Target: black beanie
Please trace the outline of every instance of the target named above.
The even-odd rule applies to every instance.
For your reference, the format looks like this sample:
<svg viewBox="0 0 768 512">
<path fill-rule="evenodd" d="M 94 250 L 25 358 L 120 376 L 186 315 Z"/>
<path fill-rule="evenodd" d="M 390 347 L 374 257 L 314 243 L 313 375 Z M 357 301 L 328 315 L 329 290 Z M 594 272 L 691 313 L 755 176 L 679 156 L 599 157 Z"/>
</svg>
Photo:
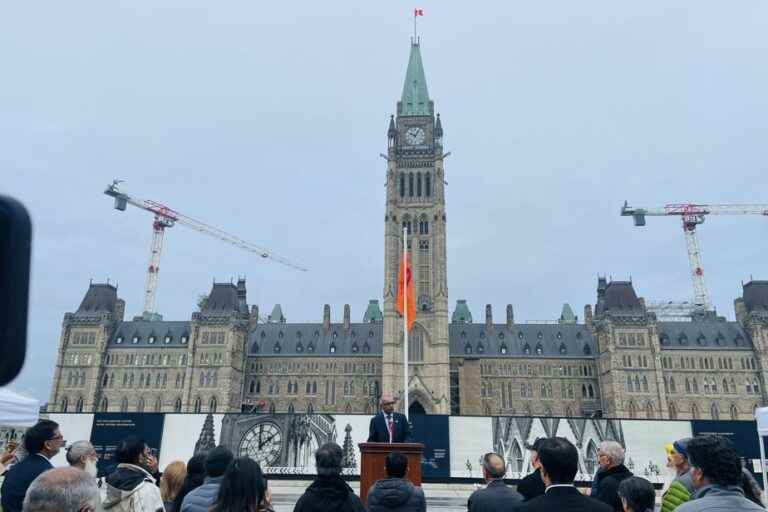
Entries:
<svg viewBox="0 0 768 512">
<path fill-rule="evenodd" d="M 208 452 L 204 463 L 205 467 L 206 475 L 210 477 L 218 477 L 223 475 L 227 468 L 234 458 L 233 454 L 226 446 L 217 446 Z"/>
</svg>

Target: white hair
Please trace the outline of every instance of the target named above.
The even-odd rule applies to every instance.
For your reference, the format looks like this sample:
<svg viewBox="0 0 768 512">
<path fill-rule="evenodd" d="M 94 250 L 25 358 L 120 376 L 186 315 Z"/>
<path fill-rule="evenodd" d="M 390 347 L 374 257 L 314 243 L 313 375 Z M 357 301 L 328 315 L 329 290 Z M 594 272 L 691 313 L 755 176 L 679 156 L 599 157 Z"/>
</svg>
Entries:
<svg viewBox="0 0 768 512">
<path fill-rule="evenodd" d="M 84 504 L 98 505 L 98 490 L 96 479 L 76 467 L 60 467 L 46 471 L 38 476 L 31 484 L 28 489 L 24 500 L 23 507 L 24 512 L 78 512 Z"/>
<path fill-rule="evenodd" d="M 81 457 L 91 455 L 95 452 L 94 448 L 90 442 L 86 440 L 77 441 L 68 446 L 66 452 L 66 458 L 68 463 L 73 466 L 80 463 Z"/>
<path fill-rule="evenodd" d="M 604 441 L 599 444 L 598 449 L 601 452 L 611 459 L 612 464 L 617 465 L 623 464 L 625 457 L 625 450 L 618 442 L 614 441 Z"/>
</svg>

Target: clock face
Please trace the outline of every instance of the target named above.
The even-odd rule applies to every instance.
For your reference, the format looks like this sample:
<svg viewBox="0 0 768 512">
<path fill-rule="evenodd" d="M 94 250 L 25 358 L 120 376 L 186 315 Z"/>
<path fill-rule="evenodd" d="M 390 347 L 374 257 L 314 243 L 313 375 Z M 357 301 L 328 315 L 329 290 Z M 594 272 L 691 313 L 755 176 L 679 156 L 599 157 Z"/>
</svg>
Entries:
<svg viewBox="0 0 768 512">
<path fill-rule="evenodd" d="M 269 467 L 273 467 L 278 463 L 280 459 L 282 440 L 281 432 L 277 425 L 268 422 L 264 422 L 257 425 L 248 430 L 243 437 L 240 443 L 239 450 L 239 456 L 246 456 L 258 462 L 262 468 Z"/>
<path fill-rule="evenodd" d="M 425 134 L 424 129 L 420 127 L 415 126 L 407 129 L 405 136 L 406 142 L 410 145 L 419 145 L 423 143 L 425 139 Z"/>
</svg>

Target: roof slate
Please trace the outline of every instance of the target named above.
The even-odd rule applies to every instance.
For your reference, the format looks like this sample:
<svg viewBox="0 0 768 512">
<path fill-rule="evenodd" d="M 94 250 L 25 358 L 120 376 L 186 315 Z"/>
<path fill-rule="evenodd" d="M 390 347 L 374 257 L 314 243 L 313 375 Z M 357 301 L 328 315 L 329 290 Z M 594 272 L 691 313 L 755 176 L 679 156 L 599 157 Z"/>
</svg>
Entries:
<svg viewBox="0 0 768 512">
<path fill-rule="evenodd" d="M 342 324 L 331 324 L 327 334 L 322 323 L 259 323 L 248 335 L 248 354 L 252 356 L 267 357 L 304 356 L 382 356 L 383 323 L 351 323 L 348 333 Z M 335 346 L 335 351 L 331 352 L 331 345 Z"/>
<path fill-rule="evenodd" d="M 757 311 L 764 312 L 768 311 L 768 281 L 751 281 L 743 286 L 743 298 L 747 311 L 750 312 Z"/>
<path fill-rule="evenodd" d="M 95 284 L 91 283 L 89 288 L 75 314 L 78 316 L 99 316 L 104 313 L 114 312 L 117 299 L 117 288 L 109 284 Z"/>
<path fill-rule="evenodd" d="M 450 356 L 455 357 L 484 357 L 493 358 L 504 357 L 517 358 L 524 357 L 593 358 L 596 354 L 594 338 L 583 324 L 515 324 L 511 330 L 504 324 L 494 324 L 488 333 L 484 324 L 449 324 Z M 471 353 L 467 352 L 467 346 L 471 347 Z M 506 348 L 506 353 L 501 349 Z M 482 346 L 482 352 L 478 349 Z"/>
<path fill-rule="evenodd" d="M 214 283 L 205 305 L 201 312 L 206 315 L 226 313 L 238 310 L 237 286 L 231 283 Z"/>
<path fill-rule="evenodd" d="M 188 343 L 189 337 L 189 321 L 155 321 L 133 320 L 119 323 L 113 335 L 108 344 L 111 348 L 151 348 L 174 347 L 185 347 L 187 343 L 182 343 L 182 336 L 186 336 Z M 150 343 L 150 336 L 156 337 L 154 343 Z M 166 343 L 166 336 L 170 336 L 170 340 Z M 139 338 L 134 342 L 135 337 Z M 121 337 L 122 341 L 118 342 Z"/>
<path fill-rule="evenodd" d="M 691 322 L 658 322 L 657 332 L 662 350 L 693 350 L 697 349 L 716 350 L 741 350 L 750 351 L 754 348 L 751 341 L 738 322 L 726 321 L 693 321 Z"/>
</svg>

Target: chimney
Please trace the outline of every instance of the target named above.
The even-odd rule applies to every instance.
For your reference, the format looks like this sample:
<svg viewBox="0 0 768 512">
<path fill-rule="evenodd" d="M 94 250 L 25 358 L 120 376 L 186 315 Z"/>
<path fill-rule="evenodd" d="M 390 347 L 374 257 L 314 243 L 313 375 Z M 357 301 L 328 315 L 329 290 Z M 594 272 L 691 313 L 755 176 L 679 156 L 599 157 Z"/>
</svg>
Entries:
<svg viewBox="0 0 768 512">
<path fill-rule="evenodd" d="M 237 284 L 237 301 L 238 309 L 242 314 L 248 311 L 247 307 L 246 292 L 246 282 L 244 278 L 239 278 Z"/>
<path fill-rule="evenodd" d="M 511 330 L 513 328 L 514 322 L 514 314 L 513 307 L 510 303 L 506 307 L 506 323 L 507 329 Z"/>
<path fill-rule="evenodd" d="M 259 309 L 258 305 L 252 305 L 251 307 L 249 319 L 249 328 L 252 330 L 257 324 L 259 320 Z"/>
<path fill-rule="evenodd" d="M 485 308 L 485 328 L 489 333 L 492 329 L 492 306 L 488 303 Z"/>
<path fill-rule="evenodd" d="M 589 304 L 584 306 L 584 313 L 585 325 L 587 329 L 591 330 L 593 327 L 593 321 L 592 308 Z"/>
<path fill-rule="evenodd" d="M 745 303 L 743 297 L 740 297 L 734 300 L 734 305 L 736 320 L 744 326 L 747 321 L 747 311 Z"/>
<path fill-rule="evenodd" d="M 325 304 L 323 311 L 323 327 L 326 336 L 330 333 L 330 326 L 331 322 L 330 315 L 331 313 L 329 304 Z"/>
<path fill-rule="evenodd" d="M 349 304 L 345 304 L 344 306 L 343 315 L 343 326 L 344 332 L 348 334 L 350 330 L 350 308 Z"/>
<path fill-rule="evenodd" d="M 114 316 L 116 321 L 121 322 L 124 320 L 125 306 L 125 301 L 122 299 L 117 299 L 115 304 L 114 311 Z"/>
</svg>

